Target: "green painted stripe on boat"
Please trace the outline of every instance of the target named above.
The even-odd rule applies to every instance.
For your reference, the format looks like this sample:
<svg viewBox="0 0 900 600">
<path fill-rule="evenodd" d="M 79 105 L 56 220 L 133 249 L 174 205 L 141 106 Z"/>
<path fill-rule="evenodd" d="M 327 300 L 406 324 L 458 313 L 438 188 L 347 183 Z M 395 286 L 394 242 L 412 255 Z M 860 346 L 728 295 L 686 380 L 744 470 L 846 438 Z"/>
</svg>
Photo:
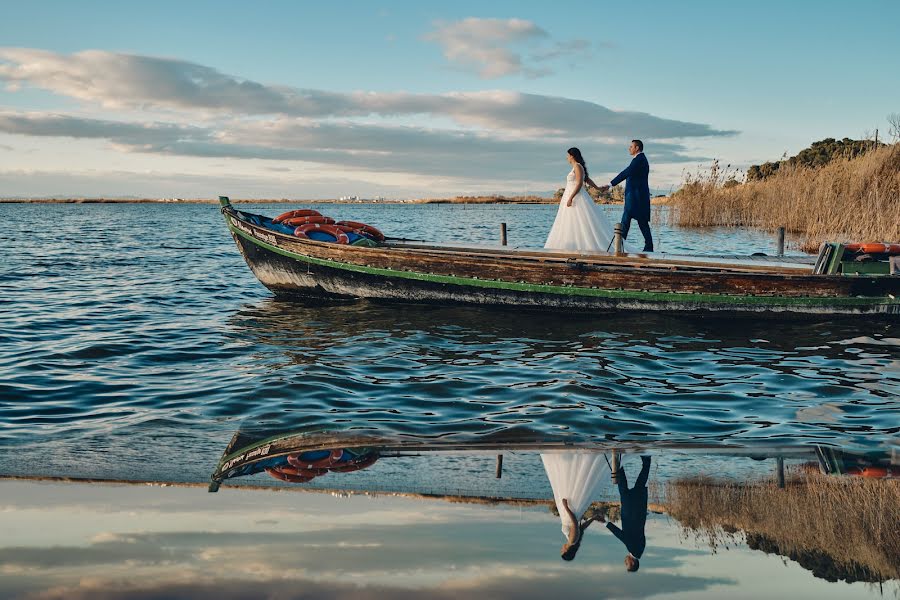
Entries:
<svg viewBox="0 0 900 600">
<path fill-rule="evenodd" d="M 810 297 L 748 296 L 714 294 L 700 294 L 676 292 L 668 293 L 601 289 L 476 279 L 379 268 L 310 257 L 269 244 L 242 231 L 231 224 L 226 215 L 226 223 L 230 231 L 272 252 L 306 263 L 366 274 L 464 286 L 564 295 L 665 302 L 705 302 L 723 304 L 749 304 L 773 306 L 851 306 L 900 305 L 900 299 L 893 300 L 877 297 L 830 298 Z"/>
</svg>

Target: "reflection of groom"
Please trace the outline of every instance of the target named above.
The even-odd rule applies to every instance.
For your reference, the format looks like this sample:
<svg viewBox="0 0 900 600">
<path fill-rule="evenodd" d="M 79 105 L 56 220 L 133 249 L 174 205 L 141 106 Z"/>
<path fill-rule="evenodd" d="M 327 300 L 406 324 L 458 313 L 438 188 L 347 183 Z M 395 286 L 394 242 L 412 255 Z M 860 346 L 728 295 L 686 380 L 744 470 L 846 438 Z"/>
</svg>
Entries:
<svg viewBox="0 0 900 600">
<path fill-rule="evenodd" d="M 641 456 L 642 468 L 633 488 L 629 489 L 624 469 L 619 465 L 615 474 L 615 478 L 620 496 L 621 504 L 621 515 L 622 529 L 611 523 L 607 523 L 607 528 L 624 544 L 629 552 L 624 561 L 628 572 L 638 571 L 639 565 L 639 560 L 646 546 L 645 529 L 648 506 L 648 494 L 647 483 L 651 461 L 650 456 Z"/>
<path fill-rule="evenodd" d="M 650 252 L 654 251 L 652 235 L 649 224 L 650 214 L 650 196 L 648 179 L 649 175 L 649 164 L 643 152 L 643 142 L 636 139 L 631 142 L 629 153 L 633 158 L 629 166 L 620 173 L 606 186 L 598 187 L 589 180 L 585 180 L 590 184 L 604 193 L 624 180 L 626 182 L 624 198 L 624 210 L 621 222 L 623 239 L 627 239 L 632 219 L 637 221 L 644 239 L 644 252 Z"/>
</svg>

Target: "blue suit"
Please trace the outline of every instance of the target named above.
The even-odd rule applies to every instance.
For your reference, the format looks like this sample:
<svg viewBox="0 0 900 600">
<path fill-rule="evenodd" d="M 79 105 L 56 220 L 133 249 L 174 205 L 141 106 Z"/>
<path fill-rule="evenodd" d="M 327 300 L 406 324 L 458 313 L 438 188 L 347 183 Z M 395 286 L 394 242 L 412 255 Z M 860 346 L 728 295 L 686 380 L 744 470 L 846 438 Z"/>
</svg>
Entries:
<svg viewBox="0 0 900 600">
<path fill-rule="evenodd" d="M 645 241 L 644 251 L 653 251 L 653 242 L 649 224 L 650 215 L 649 164 L 643 152 L 641 152 L 634 157 L 629 166 L 625 169 L 610 182 L 613 187 L 624 180 L 626 184 L 625 189 L 625 205 L 621 223 L 623 238 L 627 238 L 632 218 L 637 221 Z"/>
</svg>

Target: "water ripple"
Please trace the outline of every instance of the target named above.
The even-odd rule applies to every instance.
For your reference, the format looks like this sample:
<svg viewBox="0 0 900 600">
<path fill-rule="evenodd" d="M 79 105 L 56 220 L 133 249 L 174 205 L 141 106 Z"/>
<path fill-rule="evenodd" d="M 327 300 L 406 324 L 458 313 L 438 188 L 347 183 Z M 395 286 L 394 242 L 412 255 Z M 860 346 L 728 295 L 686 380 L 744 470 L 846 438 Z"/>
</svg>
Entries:
<svg viewBox="0 0 900 600">
<path fill-rule="evenodd" d="M 0 454 L 0 472 L 46 474 L 94 473 L 115 468 L 99 452 L 120 456 L 122 473 L 140 474 L 151 468 L 202 470 L 212 466 L 235 429 L 244 422 L 351 428 L 355 431 L 436 438 L 458 435 L 492 435 L 520 429 L 608 440 L 753 444 L 772 442 L 877 447 L 900 431 L 900 332 L 894 322 L 842 320 L 815 322 L 735 321 L 719 317 L 677 317 L 661 315 L 571 315 L 464 308 L 361 303 L 312 305 L 277 302 L 254 279 L 225 231 L 218 211 L 212 206 L 60 206 L 54 228 L 34 225 L 44 207 L 0 205 L 11 249 L 0 267 L 0 446 L 17 451 Z M 495 228 L 474 228 L 475 223 L 507 221 L 513 241 L 542 239 L 552 219 L 552 207 L 341 207 L 328 210 L 335 216 L 403 227 L 412 236 L 471 232 L 489 242 Z M 672 246 L 727 244 L 740 252 L 761 249 L 768 241 L 748 232 L 679 232 L 663 228 L 661 237 Z M 455 233 L 438 226 L 451 220 L 461 225 Z"/>
</svg>

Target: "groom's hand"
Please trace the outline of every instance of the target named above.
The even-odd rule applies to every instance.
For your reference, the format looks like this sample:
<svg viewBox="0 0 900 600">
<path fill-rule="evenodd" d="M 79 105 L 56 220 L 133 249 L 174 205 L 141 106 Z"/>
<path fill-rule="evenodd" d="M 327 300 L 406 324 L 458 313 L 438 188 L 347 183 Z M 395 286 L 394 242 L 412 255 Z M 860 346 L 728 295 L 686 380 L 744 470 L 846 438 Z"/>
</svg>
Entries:
<svg viewBox="0 0 900 600">
<path fill-rule="evenodd" d="M 605 185 L 598 188 L 600 192 L 608 192 L 610 189 L 610 185 Z"/>
</svg>

